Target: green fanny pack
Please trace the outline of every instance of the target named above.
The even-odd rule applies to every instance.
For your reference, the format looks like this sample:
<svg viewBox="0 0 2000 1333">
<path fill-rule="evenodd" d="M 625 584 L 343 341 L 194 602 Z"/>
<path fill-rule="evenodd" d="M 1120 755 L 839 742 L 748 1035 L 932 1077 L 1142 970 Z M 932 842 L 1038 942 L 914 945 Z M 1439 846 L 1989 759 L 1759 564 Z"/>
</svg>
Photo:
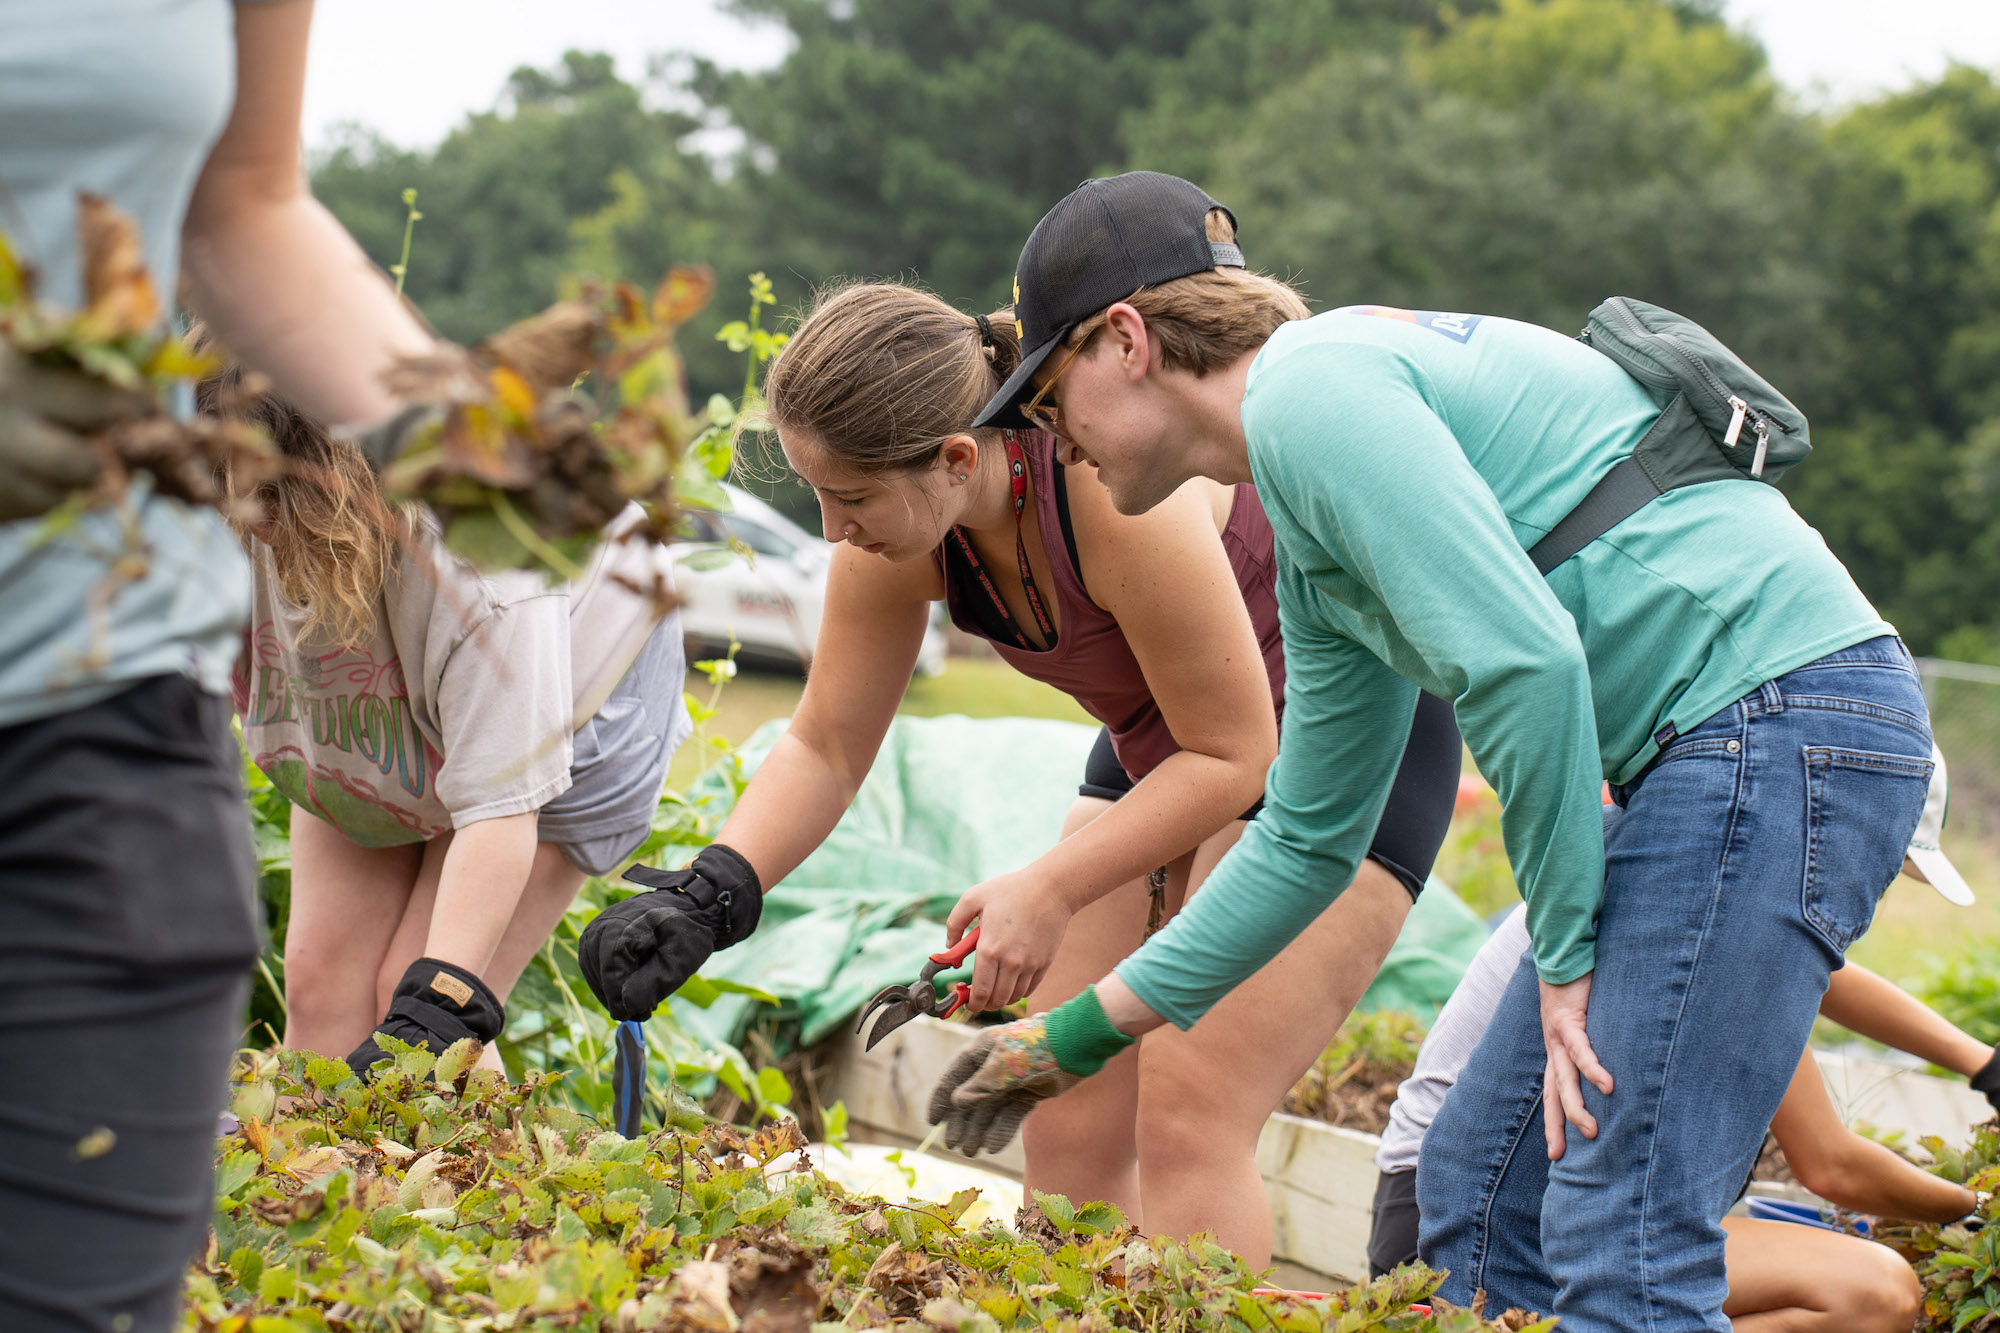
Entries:
<svg viewBox="0 0 2000 1333">
<path fill-rule="evenodd" d="M 1661 414 L 1630 455 L 1604 476 L 1577 506 L 1528 551 L 1532 562 L 1545 575 L 1658 495 L 1686 486 L 1735 477 L 1772 482 L 1811 452 L 1807 420 L 1797 407 L 1705 328 L 1679 314 L 1631 298 L 1612 297 L 1593 310 L 1579 339 L 1609 357 L 1642 385 L 1662 407 Z"/>
</svg>

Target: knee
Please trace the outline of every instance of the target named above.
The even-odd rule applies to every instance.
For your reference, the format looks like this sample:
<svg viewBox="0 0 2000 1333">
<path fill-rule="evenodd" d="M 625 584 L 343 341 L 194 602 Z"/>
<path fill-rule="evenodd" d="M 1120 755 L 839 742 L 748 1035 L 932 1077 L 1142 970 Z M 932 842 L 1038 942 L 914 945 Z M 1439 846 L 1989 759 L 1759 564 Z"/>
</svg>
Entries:
<svg viewBox="0 0 2000 1333">
<path fill-rule="evenodd" d="M 1887 1246 L 1872 1244 L 1864 1251 L 1857 1251 L 1842 1280 L 1842 1304 L 1850 1314 L 1844 1324 L 1858 1333 L 1909 1333 L 1922 1308 L 1922 1285 L 1909 1263 Z"/>
<path fill-rule="evenodd" d="M 352 959 L 343 957 L 335 950 L 314 947 L 309 941 L 288 938 L 284 956 L 284 989 L 288 1009 L 311 1011 L 341 1004 L 357 991 L 372 986 L 373 975 Z"/>
<path fill-rule="evenodd" d="M 374 1006 L 378 1011 L 385 1012 L 401 976 L 400 969 L 392 974 L 389 964 L 385 961 L 378 969 L 373 979 L 372 988 Z"/>
<path fill-rule="evenodd" d="M 1237 1108 L 1220 1104 L 1192 1081 L 1156 1078 L 1149 1069 L 1135 1123 L 1135 1147 L 1143 1174 L 1150 1179 L 1171 1173 L 1210 1174 L 1218 1160 L 1255 1152 L 1256 1139 L 1269 1112 L 1248 1118 Z"/>
<path fill-rule="evenodd" d="M 1022 1148 L 1033 1162 L 1061 1171 L 1083 1164 L 1095 1170 L 1109 1168 L 1132 1161 L 1131 1120 L 1097 1112 L 1083 1099 L 1064 1097 L 1039 1104 L 1021 1125 Z"/>
</svg>

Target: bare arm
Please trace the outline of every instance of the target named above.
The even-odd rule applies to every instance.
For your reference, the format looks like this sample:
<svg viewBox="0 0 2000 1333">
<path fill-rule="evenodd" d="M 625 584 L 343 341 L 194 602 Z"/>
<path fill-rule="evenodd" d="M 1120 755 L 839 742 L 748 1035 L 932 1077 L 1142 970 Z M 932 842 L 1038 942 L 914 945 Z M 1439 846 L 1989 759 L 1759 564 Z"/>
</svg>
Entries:
<svg viewBox="0 0 2000 1333">
<path fill-rule="evenodd" d="M 1992 1049 L 1961 1030 L 1924 1003 L 1882 977 L 1850 961 L 1832 974 L 1819 1010 L 1825 1017 L 1859 1034 L 1968 1077 L 1978 1072 L 1995 1055 Z"/>
<path fill-rule="evenodd" d="M 824 840 L 854 797 L 867 774 L 913 671 L 926 627 L 933 574 L 927 562 L 897 566 L 844 544 L 834 555 L 819 637 L 801 706 L 731 812 L 717 839 L 748 859 L 766 890 L 784 878 Z"/>
<path fill-rule="evenodd" d="M 975 1009 L 1005 1004 L 1033 990 L 1052 960 L 1071 915 L 1105 894 L 1190 850 L 1240 816 L 1258 798 L 1277 745 L 1277 726 L 1267 671 L 1235 574 L 1218 533 L 1215 484 L 1194 482 L 1143 516 L 1118 515 L 1092 473 L 1075 468 L 1068 487 L 1079 552 L 1095 602 L 1116 617 L 1179 748 L 1111 808 L 1023 869 L 976 885 L 961 898 L 948 920 L 948 939 L 955 944 L 976 915 L 982 926 L 970 1001 Z"/>
<path fill-rule="evenodd" d="M 1885 1147 L 1856 1135 L 1842 1123 L 1809 1050 L 1802 1058 L 1770 1127 L 1800 1183 L 1823 1198 L 1852 1211 L 1922 1222 L 1949 1222 L 1970 1213 L 1976 1201 L 1970 1191 L 1914 1166 Z"/>
<path fill-rule="evenodd" d="M 305 411 L 334 423 L 370 422 L 387 417 L 400 406 L 381 386 L 381 376 L 398 355 L 427 350 L 434 341 L 344 230 L 309 194 L 300 157 L 300 120 L 312 0 L 235 7 L 238 78 L 235 107 L 198 180 L 184 227 L 184 267 L 193 305 L 227 347 L 246 363 L 271 375 L 281 392 Z"/>
<path fill-rule="evenodd" d="M 1136 1037 L 1165 1026 L 1167 1019 L 1149 1007 L 1113 972 L 1095 984 L 1096 995 L 1108 1021 L 1123 1034 Z"/>
<path fill-rule="evenodd" d="M 516 910 L 534 865 L 538 841 L 538 812 L 527 812 L 474 822 L 456 830 L 446 851 L 424 950 L 426 956 L 454 963 L 484 976 Z"/>
</svg>

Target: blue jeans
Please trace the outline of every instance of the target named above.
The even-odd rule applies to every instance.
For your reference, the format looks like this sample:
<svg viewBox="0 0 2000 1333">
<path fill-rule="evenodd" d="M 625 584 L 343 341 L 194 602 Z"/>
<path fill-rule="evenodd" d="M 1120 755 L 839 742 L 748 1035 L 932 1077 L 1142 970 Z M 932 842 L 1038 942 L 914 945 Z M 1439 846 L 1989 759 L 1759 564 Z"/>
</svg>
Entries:
<svg viewBox="0 0 2000 1333">
<path fill-rule="evenodd" d="M 1560 1315 L 1564 1333 L 1728 1333 L 1722 1216 L 1742 1183 L 1799 1059 L 1830 973 L 1870 923 L 1878 899 L 1897 872 L 1926 796 L 1932 746 L 1920 683 L 1901 641 L 1886 636 L 1836 652 L 1769 682 L 1674 741 L 1636 781 L 1612 792 L 1621 809 L 1606 825 L 1606 876 L 1588 1018 L 1591 1045 L 1615 1081 L 1609 1097 L 1584 1084 L 1584 1098 L 1600 1129 L 1594 1141 L 1570 1127 L 1561 1161 L 1547 1161 L 1541 1105 L 1544 1058 L 1535 970 L 1525 961 L 1424 1141 L 1417 1178 L 1423 1260 L 1451 1273 L 1440 1294 L 1463 1305 L 1484 1289 L 1492 1309 L 1514 1306 Z"/>
</svg>

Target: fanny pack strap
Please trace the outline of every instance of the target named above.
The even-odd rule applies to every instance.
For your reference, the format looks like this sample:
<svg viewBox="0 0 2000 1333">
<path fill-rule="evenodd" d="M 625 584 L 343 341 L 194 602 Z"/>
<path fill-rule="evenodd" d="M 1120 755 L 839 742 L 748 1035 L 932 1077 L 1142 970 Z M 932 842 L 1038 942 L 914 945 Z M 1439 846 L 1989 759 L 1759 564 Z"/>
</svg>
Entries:
<svg viewBox="0 0 2000 1333">
<path fill-rule="evenodd" d="M 1662 493 L 1633 455 L 1617 463 L 1563 519 L 1527 552 L 1538 571 L 1545 576 L 1597 538 L 1640 509 Z"/>
</svg>

